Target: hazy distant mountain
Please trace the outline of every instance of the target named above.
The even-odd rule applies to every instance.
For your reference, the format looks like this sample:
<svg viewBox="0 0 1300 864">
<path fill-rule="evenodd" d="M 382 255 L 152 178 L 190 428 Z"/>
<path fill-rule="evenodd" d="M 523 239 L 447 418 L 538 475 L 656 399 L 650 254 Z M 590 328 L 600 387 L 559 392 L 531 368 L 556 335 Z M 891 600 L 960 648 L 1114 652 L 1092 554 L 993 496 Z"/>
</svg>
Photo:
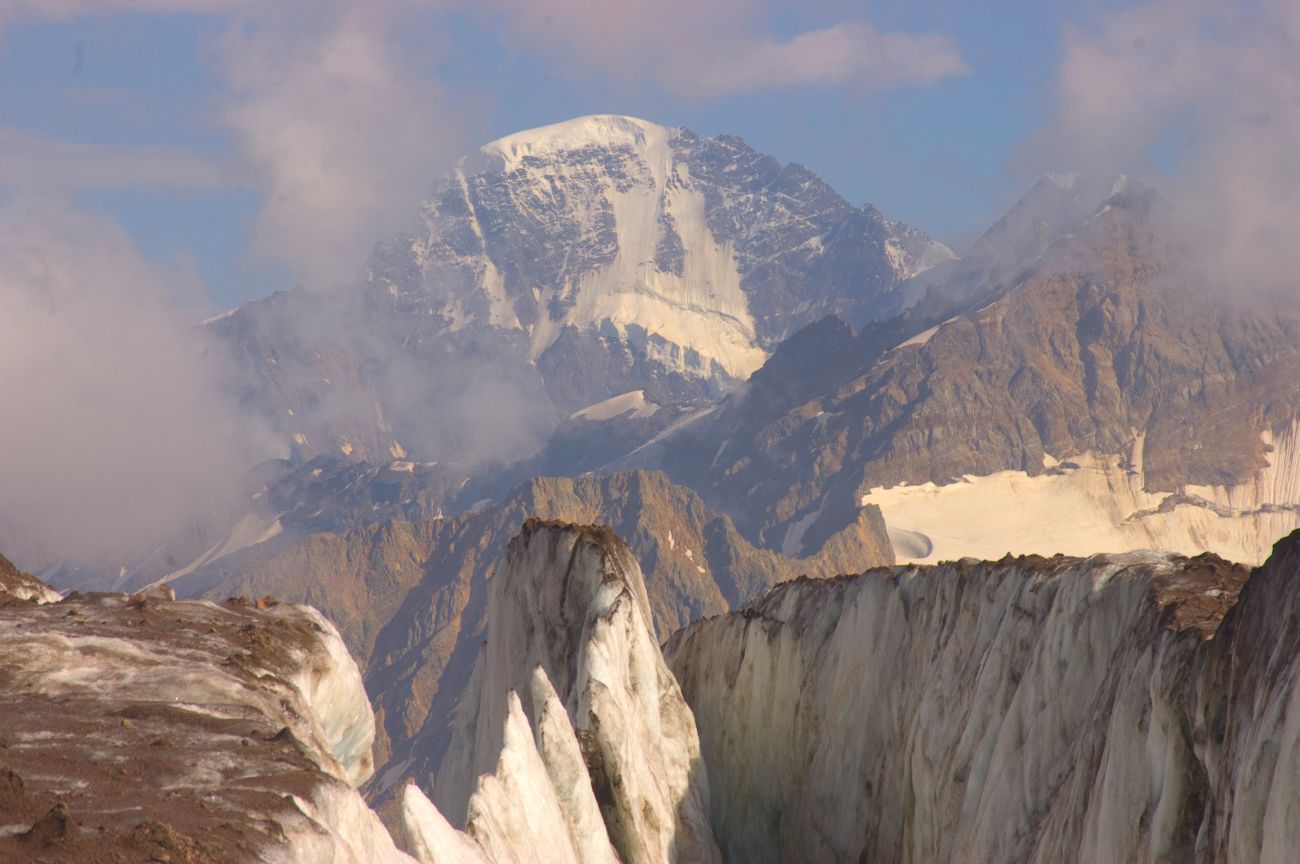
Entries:
<svg viewBox="0 0 1300 864">
<path fill-rule="evenodd" d="M 290 290 L 208 323 L 230 343 L 247 374 L 245 393 L 305 455 L 334 451 L 378 461 L 406 457 L 467 460 L 523 455 L 537 447 L 559 419 L 596 403 L 641 389 L 659 404 L 723 394 L 758 368 L 781 339 L 829 313 L 862 320 L 897 302 L 890 296 L 906 280 L 953 255 L 945 246 L 867 206 L 853 207 L 808 169 L 758 153 L 735 137 L 706 138 L 627 117 L 594 116 L 507 136 L 464 159 L 437 186 L 407 231 L 378 245 L 362 285 L 330 295 Z"/>
<path fill-rule="evenodd" d="M 1275 540 L 1300 525 L 1300 309 L 1249 295 L 1244 286 L 1208 285 L 1193 263 L 1198 258 L 1162 231 L 1164 204 L 1150 189 L 1119 177 L 1101 183 L 1051 176 L 1041 182 L 903 316 L 855 331 L 837 318 L 825 320 L 790 338 L 746 386 L 716 409 L 627 461 L 662 466 L 725 512 L 757 543 L 801 555 L 852 519 L 863 502 L 879 505 L 900 559 L 930 561 L 969 555 L 998 558 L 1007 551 L 1078 554 L 1152 547 L 1191 553 L 1209 549 L 1236 560 L 1262 562 Z"/>
</svg>

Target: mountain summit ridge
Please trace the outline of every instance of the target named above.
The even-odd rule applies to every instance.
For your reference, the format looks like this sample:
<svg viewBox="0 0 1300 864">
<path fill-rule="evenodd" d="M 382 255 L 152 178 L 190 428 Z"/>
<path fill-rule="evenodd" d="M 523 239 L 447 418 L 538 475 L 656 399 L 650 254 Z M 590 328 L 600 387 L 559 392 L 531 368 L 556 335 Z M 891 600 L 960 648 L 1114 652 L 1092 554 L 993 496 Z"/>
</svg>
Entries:
<svg viewBox="0 0 1300 864">
<path fill-rule="evenodd" d="M 421 207 L 410 227 L 377 245 L 362 283 L 336 293 L 284 292 L 207 324 L 228 341 L 244 370 L 244 393 L 305 456 L 339 451 L 356 458 L 512 459 L 535 449 L 556 424 L 574 412 L 621 394 L 643 389 L 658 403 L 717 397 L 748 377 L 784 337 L 830 312 L 857 320 L 870 318 L 904 280 L 953 253 L 940 243 L 867 205 L 854 207 L 809 169 L 759 153 L 732 135 L 712 138 L 622 115 L 593 115 L 503 136 L 457 162 Z M 504 423 L 496 412 L 476 423 L 484 401 L 516 409 Z"/>
</svg>

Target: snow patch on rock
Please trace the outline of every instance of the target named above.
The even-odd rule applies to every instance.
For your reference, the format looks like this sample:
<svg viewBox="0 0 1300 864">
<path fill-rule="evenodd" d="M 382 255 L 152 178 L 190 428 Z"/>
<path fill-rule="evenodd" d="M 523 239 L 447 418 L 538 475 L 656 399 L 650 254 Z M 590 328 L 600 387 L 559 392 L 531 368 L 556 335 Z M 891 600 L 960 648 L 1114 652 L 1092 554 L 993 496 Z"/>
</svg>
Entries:
<svg viewBox="0 0 1300 864">
<path fill-rule="evenodd" d="M 603 421 L 626 416 L 636 418 L 649 417 L 656 413 L 661 407 L 646 399 L 645 390 L 636 390 L 616 396 L 570 414 L 570 420 L 583 420 L 591 422 Z"/>
<path fill-rule="evenodd" d="M 1034 476 L 1018 471 L 1004 471 L 941 485 L 931 483 L 870 488 L 860 502 L 879 506 L 900 562 L 927 563 L 970 557 L 993 560 L 1006 554 L 1083 555 L 1149 547 L 1191 555 L 1206 551 L 1249 564 L 1263 563 L 1277 540 L 1300 526 L 1300 423 L 1275 440 L 1266 434 L 1268 464 L 1247 482 L 1232 487 L 1187 485 L 1178 494 L 1146 491 L 1142 462 L 1143 441 L 1139 435 L 1129 458 L 1085 454 L 1066 460 L 1050 459 L 1050 471 Z"/>
</svg>

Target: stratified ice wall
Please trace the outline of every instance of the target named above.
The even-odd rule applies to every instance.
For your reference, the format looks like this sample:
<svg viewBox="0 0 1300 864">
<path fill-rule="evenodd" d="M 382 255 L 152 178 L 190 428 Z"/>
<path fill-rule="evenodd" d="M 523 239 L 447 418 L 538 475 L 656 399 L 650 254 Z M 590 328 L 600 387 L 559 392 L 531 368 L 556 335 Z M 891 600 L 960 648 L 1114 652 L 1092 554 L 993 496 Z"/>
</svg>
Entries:
<svg viewBox="0 0 1300 864">
<path fill-rule="evenodd" d="M 950 563 L 931 568 L 897 568 L 832 580 L 801 580 L 778 587 L 754 608 L 695 623 L 672 638 L 664 649 L 696 716 L 711 784 L 715 833 L 728 861 L 800 861 L 997 862 L 1280 862 L 1300 859 L 1300 690 L 1294 686 L 1300 671 L 1300 536 L 1293 536 L 1252 576 L 1237 606 L 1223 619 L 1245 571 L 1214 558 L 1189 559 L 1151 554 Z"/>
<path fill-rule="evenodd" d="M 708 819 L 708 791 L 693 718 L 654 638 L 645 590 L 637 562 L 625 545 L 606 529 L 531 522 L 510 546 L 492 581 L 488 637 L 462 705 L 454 740 L 438 779 L 437 798 L 450 823 L 463 826 L 490 862 L 522 860 L 601 862 L 705 862 L 720 860 Z M 421 826 L 417 817 L 429 812 L 413 787 L 405 794 L 406 836 L 435 838 L 447 834 L 442 823 Z"/>
</svg>

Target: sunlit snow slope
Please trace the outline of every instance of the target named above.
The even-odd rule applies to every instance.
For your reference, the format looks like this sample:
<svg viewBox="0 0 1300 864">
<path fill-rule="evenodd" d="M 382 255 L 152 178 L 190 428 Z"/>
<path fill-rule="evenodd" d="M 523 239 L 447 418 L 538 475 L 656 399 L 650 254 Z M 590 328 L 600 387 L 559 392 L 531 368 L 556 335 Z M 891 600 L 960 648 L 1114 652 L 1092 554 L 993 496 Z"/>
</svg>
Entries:
<svg viewBox="0 0 1300 864">
<path fill-rule="evenodd" d="M 1266 560 L 1276 539 L 1300 527 L 1300 429 L 1295 425 L 1277 440 L 1265 432 L 1267 465 L 1246 482 L 1229 486 L 1188 485 L 1173 493 L 1148 490 L 1142 460 L 1143 440 L 1138 436 L 1130 460 L 1085 454 L 1066 461 L 1047 459 L 1048 472 L 1033 476 L 1015 470 L 965 478 L 952 484 L 929 483 L 870 489 L 860 502 L 880 507 L 898 561 L 926 564 L 966 557 L 994 559 L 1006 554 L 1086 554 L 1152 547 L 1192 555 L 1208 549 L 1232 560 L 1256 565 Z"/>
<path fill-rule="evenodd" d="M 748 377 L 785 336 L 830 312 L 863 319 L 888 303 L 903 281 L 953 254 L 919 230 L 886 218 L 869 205 L 853 206 L 808 169 L 758 153 L 734 136 L 711 138 L 625 116 L 599 114 L 514 134 L 483 146 L 442 177 L 407 228 L 377 246 L 361 285 L 332 295 L 285 291 L 208 325 L 228 342 L 247 371 L 248 391 L 276 427 L 303 453 L 342 452 L 356 458 L 482 459 L 524 455 L 564 416 L 638 389 L 659 403 L 720 395 Z M 491 411 L 480 429 L 474 418 L 484 412 L 478 399 L 513 406 L 506 423 Z"/>
</svg>

